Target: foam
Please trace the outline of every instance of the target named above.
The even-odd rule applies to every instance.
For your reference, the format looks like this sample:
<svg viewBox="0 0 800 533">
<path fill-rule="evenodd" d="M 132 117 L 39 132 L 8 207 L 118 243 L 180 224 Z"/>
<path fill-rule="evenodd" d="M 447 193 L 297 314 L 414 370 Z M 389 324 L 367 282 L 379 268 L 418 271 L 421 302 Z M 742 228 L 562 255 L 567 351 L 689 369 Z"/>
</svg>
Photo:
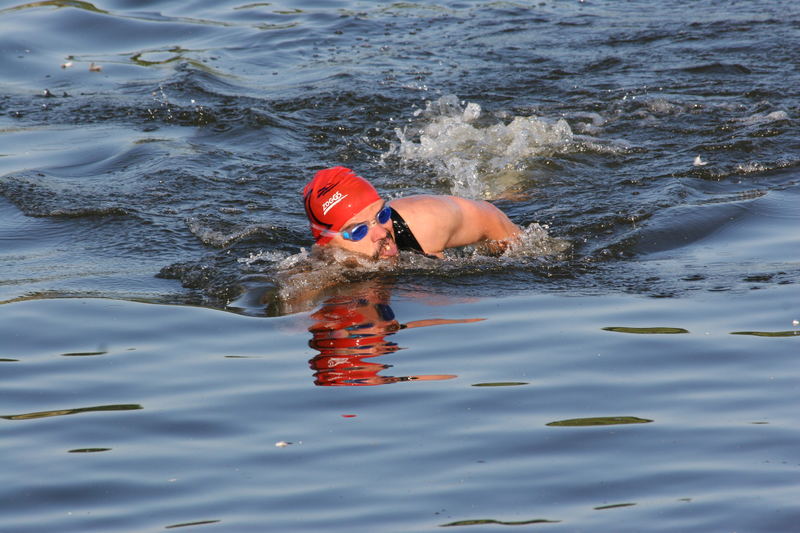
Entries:
<svg viewBox="0 0 800 533">
<path fill-rule="evenodd" d="M 790 117 L 784 110 L 779 110 L 768 113 L 761 114 L 757 113 L 739 120 L 742 124 L 749 125 L 762 125 L 776 122 L 789 121 Z"/>
<path fill-rule="evenodd" d="M 256 265 L 267 263 L 278 263 L 283 261 L 288 258 L 288 253 L 272 250 L 268 250 L 266 251 L 260 250 L 256 253 L 250 253 L 248 257 L 237 258 L 237 262 L 250 267 Z"/>
<path fill-rule="evenodd" d="M 437 276 L 457 277 L 474 270 L 527 268 L 532 261 L 543 262 L 562 259 L 561 255 L 569 249 L 569 242 L 551 237 L 547 231 L 547 227 L 533 222 L 523 230 L 518 241 L 512 244 L 499 256 L 486 255 L 479 245 L 446 250 L 444 259 L 437 259 L 414 253 L 402 253 L 397 260 L 374 260 L 370 257 L 354 254 L 335 247 L 314 247 L 310 250 L 303 249 L 298 253 L 281 258 L 277 262 L 275 279 L 278 299 L 292 306 L 294 302 L 308 302 L 326 289 L 341 284 L 368 279 L 378 274 L 400 274 L 412 272 Z M 264 257 L 262 252 L 246 258 L 240 258 L 239 262 L 255 268 Z M 277 257 L 269 253 L 265 260 L 274 261 Z"/>
<path fill-rule="evenodd" d="M 524 228 L 519 241 L 510 247 L 502 256 L 510 258 L 530 257 L 541 258 L 545 257 L 558 258 L 570 248 L 569 242 L 558 238 L 551 237 L 548 232 L 548 226 L 535 223 L 531 223 L 528 227 Z"/>
<path fill-rule="evenodd" d="M 269 225 L 257 224 L 249 225 L 243 228 L 227 232 L 209 227 L 207 222 L 197 217 L 189 217 L 186 220 L 187 229 L 194 235 L 204 244 L 218 248 L 224 248 L 244 239 L 262 235 L 268 235 L 274 231 L 274 227 Z"/>
<path fill-rule="evenodd" d="M 398 140 L 383 157 L 397 156 L 404 163 L 423 163 L 432 167 L 438 176 L 448 182 L 451 194 L 472 198 L 494 199 L 518 185 L 529 176 L 528 162 L 533 158 L 548 157 L 575 149 L 575 135 L 565 119 L 549 120 L 532 116 L 515 116 L 509 120 L 499 121 L 496 117 L 485 116 L 479 104 L 459 102 L 457 96 L 449 95 L 428 103 L 425 109 L 417 111 L 416 116 L 423 118 L 424 124 L 417 130 L 409 128 L 395 129 Z"/>
</svg>

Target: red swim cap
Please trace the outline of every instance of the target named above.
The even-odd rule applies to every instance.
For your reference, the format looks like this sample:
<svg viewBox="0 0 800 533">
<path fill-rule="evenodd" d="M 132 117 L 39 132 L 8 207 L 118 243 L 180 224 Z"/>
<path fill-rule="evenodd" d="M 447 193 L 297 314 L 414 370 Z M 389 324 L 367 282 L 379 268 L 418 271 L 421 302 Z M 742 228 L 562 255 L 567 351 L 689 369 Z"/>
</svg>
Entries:
<svg viewBox="0 0 800 533">
<path fill-rule="evenodd" d="M 366 180 L 358 176 L 351 170 L 342 166 L 338 166 L 319 171 L 303 190 L 305 210 L 310 222 L 312 234 L 318 245 L 325 245 L 332 239 L 332 235 L 326 235 L 325 230 L 338 232 L 350 218 L 380 198 L 374 187 Z"/>
</svg>

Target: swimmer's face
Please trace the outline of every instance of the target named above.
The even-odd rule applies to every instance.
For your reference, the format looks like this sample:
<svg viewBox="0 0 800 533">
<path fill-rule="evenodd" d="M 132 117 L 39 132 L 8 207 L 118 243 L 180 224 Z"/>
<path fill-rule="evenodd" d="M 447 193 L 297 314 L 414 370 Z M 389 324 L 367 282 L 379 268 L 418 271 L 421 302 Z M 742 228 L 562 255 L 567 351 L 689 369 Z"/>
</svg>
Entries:
<svg viewBox="0 0 800 533">
<path fill-rule="evenodd" d="M 348 231 L 360 224 L 366 224 L 369 228 L 366 236 L 357 241 L 345 239 L 340 233 L 333 236 L 329 244 L 356 253 L 368 256 L 376 260 L 397 257 L 398 250 L 395 242 L 391 219 L 382 225 L 377 219 L 377 215 L 384 206 L 384 200 L 377 200 L 355 215 L 344 224 L 340 231 Z"/>
</svg>

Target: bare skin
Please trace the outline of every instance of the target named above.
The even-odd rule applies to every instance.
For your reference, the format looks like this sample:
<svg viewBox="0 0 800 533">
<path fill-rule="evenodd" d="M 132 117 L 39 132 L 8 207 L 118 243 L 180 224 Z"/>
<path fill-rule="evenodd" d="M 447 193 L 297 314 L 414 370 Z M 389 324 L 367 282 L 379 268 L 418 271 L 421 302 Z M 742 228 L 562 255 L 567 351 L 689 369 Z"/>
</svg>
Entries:
<svg viewBox="0 0 800 533">
<path fill-rule="evenodd" d="M 378 213 L 384 205 L 383 199 L 374 202 L 349 219 L 342 227 L 343 232 L 361 223 L 366 223 L 370 226 L 367 235 L 359 241 L 353 241 L 345 239 L 339 234 L 334 235 L 332 239 L 327 245 L 337 247 L 360 254 L 369 256 L 375 259 L 394 257 L 399 253 L 395 242 L 391 219 L 384 224 L 379 224 L 376 218 Z"/>
<path fill-rule="evenodd" d="M 444 249 L 479 244 L 486 245 L 490 251 L 501 251 L 521 233 L 521 229 L 509 220 L 504 213 L 488 202 L 471 200 L 453 196 L 427 195 L 417 195 L 393 200 L 390 204 L 403 218 L 426 254 L 441 257 Z M 398 255 L 392 221 L 380 225 L 375 218 L 384 205 L 384 200 L 378 200 L 363 209 L 344 224 L 343 231 L 361 223 L 370 225 L 368 235 L 359 241 L 350 241 L 337 234 L 330 240 L 330 245 L 377 259 L 393 258 Z"/>
</svg>

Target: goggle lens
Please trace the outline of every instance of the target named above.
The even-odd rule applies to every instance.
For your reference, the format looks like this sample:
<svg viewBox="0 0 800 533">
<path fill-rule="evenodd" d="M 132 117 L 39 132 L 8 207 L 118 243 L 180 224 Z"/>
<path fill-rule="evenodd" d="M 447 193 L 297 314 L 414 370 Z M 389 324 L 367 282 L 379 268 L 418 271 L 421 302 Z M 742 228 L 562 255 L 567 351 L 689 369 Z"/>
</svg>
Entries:
<svg viewBox="0 0 800 533">
<path fill-rule="evenodd" d="M 387 206 L 386 206 L 378 213 L 377 218 L 377 219 L 380 224 L 384 224 L 389 221 L 389 220 L 391 216 L 391 208 Z"/>
<path fill-rule="evenodd" d="M 353 228 L 351 231 L 347 231 L 341 232 L 341 236 L 345 239 L 353 241 L 359 241 L 365 237 L 369 231 L 370 224 L 362 223 Z M 377 215 L 376 219 L 379 224 L 384 224 L 388 222 L 391 217 L 391 209 L 389 206 L 385 206 Z"/>
<path fill-rule="evenodd" d="M 345 231 L 341 233 L 343 238 L 349 240 L 354 241 L 358 241 L 364 238 L 367 234 L 369 229 L 366 224 L 358 224 L 351 232 Z"/>
</svg>

